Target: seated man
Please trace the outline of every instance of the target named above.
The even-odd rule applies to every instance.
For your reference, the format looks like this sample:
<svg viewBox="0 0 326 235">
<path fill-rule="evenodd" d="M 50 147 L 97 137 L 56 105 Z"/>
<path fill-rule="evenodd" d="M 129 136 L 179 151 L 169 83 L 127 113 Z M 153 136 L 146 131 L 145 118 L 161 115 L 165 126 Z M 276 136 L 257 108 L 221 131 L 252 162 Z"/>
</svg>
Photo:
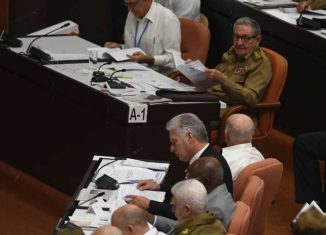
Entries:
<svg viewBox="0 0 326 235">
<path fill-rule="evenodd" d="M 122 231 L 118 228 L 114 226 L 110 225 L 106 225 L 102 226 L 96 229 L 92 234 L 93 235 L 123 235 Z"/>
<path fill-rule="evenodd" d="M 305 1 L 299 1 L 298 5 L 297 6 L 297 11 L 301 13 L 302 12 L 306 9 L 308 9 L 306 8 L 314 10 L 319 9 L 326 9 L 326 0 L 307 0 L 309 1 L 303 0 Z"/>
<path fill-rule="evenodd" d="M 163 6 L 171 10 L 176 16 L 193 20 L 199 22 L 200 18 L 200 9 L 201 1 L 199 0 L 157 0 L 155 1 L 159 3 Z"/>
<path fill-rule="evenodd" d="M 326 132 L 314 132 L 300 135 L 296 137 L 293 146 L 293 160 L 294 168 L 295 190 L 295 199 L 297 203 L 303 203 L 307 202 L 309 203 L 313 200 L 317 201 L 321 209 L 325 212 L 326 210 L 326 192 L 325 187 L 326 181 L 326 174 L 324 174 L 324 187 L 322 186 L 320 173 L 319 160 L 326 161 Z"/>
<path fill-rule="evenodd" d="M 164 235 L 164 233 L 160 232 L 154 227 L 150 227 L 147 221 L 146 211 L 135 205 L 130 205 L 130 204 L 121 207 L 115 211 L 112 215 L 111 222 L 112 225 L 117 227 L 122 231 L 124 235 Z"/>
<path fill-rule="evenodd" d="M 223 181 L 223 169 L 221 165 L 217 159 L 213 157 L 206 157 L 198 159 L 192 164 L 188 167 L 186 179 L 196 179 L 200 181 L 205 187 L 207 191 L 208 195 L 208 210 L 215 214 L 223 223 L 225 228 L 227 228 L 230 222 L 234 210 L 236 205 L 233 200 L 232 196 L 228 191 Z M 176 221 L 161 216 L 157 216 L 154 220 L 154 224 L 160 231 L 167 232 L 174 228 L 176 224 Z"/>
<path fill-rule="evenodd" d="M 215 69 L 206 69 L 206 78 L 213 81 L 217 84 L 207 90 L 209 92 L 215 95 L 229 106 L 241 104 L 251 106 L 256 104 L 261 100 L 272 77 L 271 63 L 267 57 L 259 46 L 261 39 L 261 32 L 259 24 L 254 20 L 248 17 L 244 17 L 238 19 L 235 23 L 233 29 L 233 45 L 228 52 L 224 53 L 221 63 L 218 64 Z M 177 72 L 171 74 L 171 78 L 180 78 L 181 74 Z"/>
<path fill-rule="evenodd" d="M 223 155 L 228 163 L 230 167 L 232 175 L 233 181 L 236 180 L 241 170 L 250 164 L 259 161 L 264 160 L 263 155 L 256 148 L 252 146 L 252 139 L 254 134 L 255 128 L 254 124 L 251 118 L 246 115 L 238 113 L 240 114 L 234 114 L 229 117 L 226 122 L 225 133 L 225 138 L 226 146 L 222 150 Z"/>
<path fill-rule="evenodd" d="M 173 54 L 180 56 L 180 45 L 181 41 L 180 24 L 179 20 L 170 10 L 151 0 L 123 0 L 130 10 L 129 12 L 126 21 L 124 33 L 124 45 L 112 42 L 105 43 L 105 46 L 111 48 L 122 47 L 126 48 L 139 47 L 146 53 L 146 55 L 140 52 L 136 52 L 132 55 L 129 56 L 132 61 L 171 68 L 175 67 L 173 58 Z"/>
<path fill-rule="evenodd" d="M 185 234 L 190 235 L 194 234 L 209 235 L 220 235 L 225 233 L 225 229 L 222 222 L 212 213 L 207 211 L 207 206 L 208 202 L 206 189 L 198 180 L 190 179 L 179 182 L 173 186 L 171 190 L 173 195 L 171 203 L 176 217 L 177 217 L 178 221 L 175 227 L 169 234 L 178 234 L 182 235 Z"/>
<path fill-rule="evenodd" d="M 196 159 L 208 156 L 212 156 L 218 159 L 223 169 L 223 179 L 229 192 L 232 193 L 233 185 L 232 177 L 229 166 L 223 156 L 214 150 L 208 142 L 208 135 L 205 126 L 197 116 L 191 113 L 183 113 L 172 118 L 166 125 L 168 131 L 171 144 L 170 149 L 179 159 L 180 161 L 187 162 L 191 165 Z M 148 199 L 142 196 L 128 195 L 129 199 L 135 204 L 149 211 L 150 213 L 170 218 L 175 218 L 171 210 L 171 206 L 167 203 L 163 203 Z M 143 181 L 138 184 L 138 188 L 141 190 L 158 190 L 167 192 L 167 198 L 170 199 L 170 193 L 171 185 L 163 184 L 158 184 L 153 181 Z"/>
</svg>

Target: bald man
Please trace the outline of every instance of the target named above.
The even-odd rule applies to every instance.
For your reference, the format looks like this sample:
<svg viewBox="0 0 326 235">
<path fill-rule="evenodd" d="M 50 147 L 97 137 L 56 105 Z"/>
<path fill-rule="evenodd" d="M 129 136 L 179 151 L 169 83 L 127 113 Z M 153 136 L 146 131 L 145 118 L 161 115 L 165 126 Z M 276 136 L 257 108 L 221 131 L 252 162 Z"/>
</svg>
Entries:
<svg viewBox="0 0 326 235">
<path fill-rule="evenodd" d="M 164 233 L 160 232 L 154 227 L 150 228 L 148 223 L 147 222 L 147 212 L 143 209 L 135 205 L 128 204 L 118 209 L 112 214 L 111 223 L 112 225 L 117 227 L 122 231 L 124 235 L 164 235 Z"/>
<path fill-rule="evenodd" d="M 114 226 L 109 225 L 106 225 L 102 226 L 95 230 L 92 234 L 93 235 L 123 235 L 122 231 L 118 228 Z"/>
<path fill-rule="evenodd" d="M 256 148 L 252 146 L 252 139 L 255 131 L 255 127 L 253 122 L 251 118 L 246 115 L 242 114 L 233 114 L 228 118 L 226 122 L 225 133 L 225 137 L 226 147 L 222 149 L 222 153 L 225 159 L 230 167 L 233 181 L 236 180 L 241 170 L 248 165 L 255 162 L 259 161 L 264 160 L 263 155 Z"/>
</svg>

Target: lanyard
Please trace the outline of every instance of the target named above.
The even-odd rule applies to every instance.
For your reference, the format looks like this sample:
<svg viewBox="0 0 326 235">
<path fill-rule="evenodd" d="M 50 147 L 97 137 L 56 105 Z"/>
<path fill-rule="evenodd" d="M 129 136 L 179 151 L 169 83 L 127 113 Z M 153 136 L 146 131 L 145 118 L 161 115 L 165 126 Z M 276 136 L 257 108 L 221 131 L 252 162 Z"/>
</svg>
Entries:
<svg viewBox="0 0 326 235">
<path fill-rule="evenodd" d="M 139 47 L 140 43 L 145 32 L 146 31 L 149 24 L 149 20 L 147 20 L 147 22 L 142 32 L 138 41 L 137 43 L 137 39 L 138 31 L 139 21 L 137 21 L 136 26 L 136 28 L 134 40 L 134 47 Z"/>
</svg>

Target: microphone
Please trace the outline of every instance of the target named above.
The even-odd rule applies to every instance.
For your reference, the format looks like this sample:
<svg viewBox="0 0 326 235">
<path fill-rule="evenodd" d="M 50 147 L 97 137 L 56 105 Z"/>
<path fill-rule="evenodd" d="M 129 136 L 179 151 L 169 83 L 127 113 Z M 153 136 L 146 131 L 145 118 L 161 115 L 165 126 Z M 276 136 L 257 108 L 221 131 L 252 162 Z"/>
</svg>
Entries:
<svg viewBox="0 0 326 235">
<path fill-rule="evenodd" d="M 29 55 L 34 58 L 43 61 L 49 61 L 51 58 L 51 56 L 40 49 L 32 46 L 33 43 L 37 40 L 54 32 L 58 30 L 66 27 L 70 25 L 70 23 L 68 22 L 61 26 L 44 34 L 37 37 L 32 40 L 28 46 L 26 52 L 27 55 Z"/>
<path fill-rule="evenodd" d="M 10 22 L 5 26 L 1 32 L 0 39 L 0 44 L 11 47 L 21 47 L 22 45 L 22 41 L 16 38 L 5 33 L 5 31 L 9 25 L 13 25 L 22 21 L 32 16 L 34 16 L 38 14 L 38 12 L 39 11 L 35 10 L 34 11 L 16 19 Z"/>
<path fill-rule="evenodd" d="M 94 175 L 92 179 L 92 182 L 94 182 L 96 177 L 101 169 L 119 160 L 125 160 L 130 157 L 135 156 L 143 152 L 143 147 L 140 147 L 138 148 L 132 152 L 126 155 L 122 156 L 118 158 L 114 158 L 114 160 L 110 162 L 105 164 L 95 171 Z"/>
<path fill-rule="evenodd" d="M 311 19 L 304 17 L 303 16 L 305 10 L 303 10 L 300 14 L 297 20 L 296 19 L 297 25 L 297 26 L 310 30 L 320 30 L 321 28 L 321 27 L 320 23 Z"/>
<path fill-rule="evenodd" d="M 86 200 L 79 204 L 75 205 L 73 205 L 69 207 L 65 210 L 63 214 L 60 218 L 55 228 L 56 233 L 62 226 L 62 223 L 65 219 L 67 215 L 72 211 L 70 210 L 76 209 L 77 207 L 82 205 L 88 202 L 104 195 L 105 193 L 106 192 L 101 192 L 92 197 Z"/>
</svg>

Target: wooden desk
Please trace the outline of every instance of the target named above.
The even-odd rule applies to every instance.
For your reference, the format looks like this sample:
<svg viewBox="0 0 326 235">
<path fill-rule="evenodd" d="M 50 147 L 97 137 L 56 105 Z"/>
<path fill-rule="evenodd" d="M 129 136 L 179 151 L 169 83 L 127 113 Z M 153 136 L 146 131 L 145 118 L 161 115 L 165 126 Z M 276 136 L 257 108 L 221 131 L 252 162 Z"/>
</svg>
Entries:
<svg viewBox="0 0 326 235">
<path fill-rule="evenodd" d="M 131 152 L 140 147 L 144 150 L 140 158 L 171 161 L 173 176 L 167 177 L 167 182 L 177 180 L 184 175 L 183 166 L 169 151 L 168 133 L 165 129 L 165 123 L 175 115 L 185 112 L 191 112 L 196 114 L 206 123 L 219 118 L 219 103 L 177 103 L 148 106 L 148 123 L 136 124 L 127 123 L 129 109 L 128 105 L 91 87 L 45 67 L 26 57 L 0 47 L 0 75 L 2 83 L 0 94 L 2 112 L 0 117 L 1 141 L 0 155 L 3 160 L 48 184 L 68 194 L 72 195 L 95 154 L 121 156 Z"/>
<path fill-rule="evenodd" d="M 326 75 L 326 39 L 306 30 L 290 24 L 284 21 L 236 0 L 206 0 L 202 2 L 202 12 L 207 15 L 210 23 L 211 37 L 211 42 L 207 64 L 213 68 L 219 61 L 223 53 L 231 46 L 232 42 L 233 24 L 237 18 L 247 16 L 256 19 L 261 26 L 263 39 L 261 45 L 274 50 L 281 54 L 288 60 L 289 66 L 288 77 L 281 98 L 281 107 L 276 111 L 275 126 L 294 136 L 299 133 L 310 131 L 326 129 L 326 116 L 325 112 L 321 112 L 321 104 L 326 98 L 324 82 Z"/>
</svg>

